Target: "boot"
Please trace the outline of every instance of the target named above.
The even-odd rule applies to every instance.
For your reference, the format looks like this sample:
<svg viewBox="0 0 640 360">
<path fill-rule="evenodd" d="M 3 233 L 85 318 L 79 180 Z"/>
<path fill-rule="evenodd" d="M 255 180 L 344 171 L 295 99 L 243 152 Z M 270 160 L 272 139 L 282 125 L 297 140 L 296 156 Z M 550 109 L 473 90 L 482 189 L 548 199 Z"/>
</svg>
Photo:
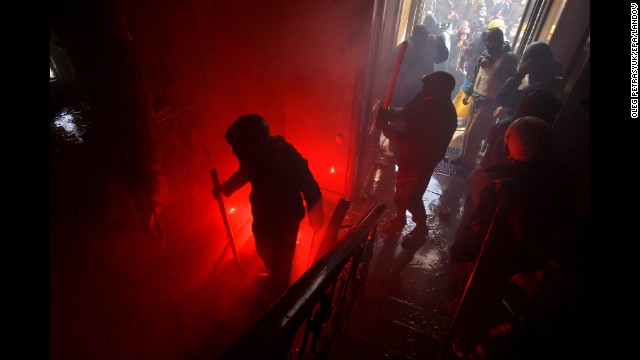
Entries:
<svg viewBox="0 0 640 360">
<path fill-rule="evenodd" d="M 406 235 L 406 237 L 413 238 L 424 238 L 428 235 L 428 231 L 429 229 L 426 223 L 420 223 L 416 225 L 416 226 L 413 230 Z"/>
<path fill-rule="evenodd" d="M 394 217 L 390 222 L 390 223 L 385 226 L 382 230 L 382 232 L 389 235 L 391 234 L 400 233 L 403 229 L 406 224 L 406 218 L 404 217 Z"/>
</svg>

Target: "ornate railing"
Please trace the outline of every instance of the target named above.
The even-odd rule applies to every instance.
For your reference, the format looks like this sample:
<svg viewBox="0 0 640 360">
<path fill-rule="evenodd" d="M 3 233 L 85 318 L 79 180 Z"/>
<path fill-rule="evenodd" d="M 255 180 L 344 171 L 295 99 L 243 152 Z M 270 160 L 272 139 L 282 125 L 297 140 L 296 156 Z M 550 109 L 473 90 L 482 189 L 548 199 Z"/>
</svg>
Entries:
<svg viewBox="0 0 640 360">
<path fill-rule="evenodd" d="M 222 359 L 327 359 L 332 346 L 342 332 L 366 280 L 367 272 L 372 254 L 372 245 L 380 218 L 387 208 L 382 204 L 378 204 L 369 210 L 365 216 L 331 249 L 303 274 L 261 318 L 223 354 Z"/>
</svg>

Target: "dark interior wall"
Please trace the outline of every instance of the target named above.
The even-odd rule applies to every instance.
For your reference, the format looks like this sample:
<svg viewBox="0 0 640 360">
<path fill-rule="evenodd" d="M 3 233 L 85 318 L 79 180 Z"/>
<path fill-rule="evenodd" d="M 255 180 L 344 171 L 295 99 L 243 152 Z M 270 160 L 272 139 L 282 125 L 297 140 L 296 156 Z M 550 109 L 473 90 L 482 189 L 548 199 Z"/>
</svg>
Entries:
<svg viewBox="0 0 640 360">
<path fill-rule="evenodd" d="M 347 197 L 351 195 L 350 183 L 355 155 L 360 106 L 363 91 L 374 1 L 358 0 L 347 1 L 335 0 L 307 0 L 303 1 L 287 1 L 284 13 L 284 44 L 283 63 L 285 67 L 285 100 L 286 136 L 309 160 L 310 166 L 322 189 Z"/>
<path fill-rule="evenodd" d="M 229 146 L 224 141 L 224 130 L 237 116 L 254 111 L 268 117 L 275 132 L 284 130 L 284 103 L 282 53 L 282 2 L 228 1 L 98 1 L 53 0 L 51 23 L 58 45 L 64 48 L 77 83 L 93 105 L 99 135 L 51 161 L 51 358 L 117 359 L 184 358 L 184 351 L 212 325 L 195 315 L 220 303 L 193 304 L 217 261 L 227 243 L 219 211 L 211 195 L 210 168 L 217 168 L 223 180 L 238 166 Z M 164 245 L 147 231 L 147 217 L 141 216 L 140 202 L 156 199 L 155 192 L 164 189 L 159 217 L 164 234 Z M 237 230 L 250 218 L 246 190 L 229 200 L 229 207 L 239 203 L 237 216 L 230 219 Z M 162 174 L 148 172 L 160 169 Z"/>
</svg>

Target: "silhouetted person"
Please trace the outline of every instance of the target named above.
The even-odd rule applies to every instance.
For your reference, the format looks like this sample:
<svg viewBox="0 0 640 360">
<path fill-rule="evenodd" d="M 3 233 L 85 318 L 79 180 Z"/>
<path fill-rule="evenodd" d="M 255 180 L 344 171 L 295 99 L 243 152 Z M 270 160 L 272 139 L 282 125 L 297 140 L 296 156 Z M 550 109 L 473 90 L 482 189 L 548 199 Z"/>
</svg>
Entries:
<svg viewBox="0 0 640 360">
<path fill-rule="evenodd" d="M 404 105 L 414 97 L 417 92 L 421 91 L 422 85 L 422 77 L 434 72 L 434 66 L 447 60 L 449 53 L 443 38 L 434 36 L 437 35 L 429 31 L 425 25 L 416 25 L 413 30 L 411 37 L 398 45 L 394 50 L 392 68 L 394 67 L 399 52 L 402 47 L 406 46 L 391 98 L 390 97 L 389 107 L 399 107 Z"/>
<path fill-rule="evenodd" d="M 406 212 L 409 211 L 416 226 L 407 236 L 414 238 L 424 238 L 428 233 L 426 210 L 422 198 L 426 190 L 435 167 L 443 158 L 457 126 L 457 118 L 454 106 L 451 101 L 451 93 L 455 87 L 455 79 L 451 74 L 441 71 L 437 71 L 424 77 L 422 81 L 422 91 L 418 92 L 412 100 L 400 108 L 381 109 L 376 120 L 376 127 L 383 132 L 385 136 L 399 144 L 398 161 L 398 170 L 394 200 L 396 208 L 396 215 L 384 232 L 392 233 L 401 231 L 406 224 Z M 395 129 L 388 123 L 405 118 L 406 124 L 402 130 Z"/>
<path fill-rule="evenodd" d="M 462 225 L 466 222 L 466 217 L 472 213 L 474 208 L 478 201 L 482 189 L 490 184 L 492 180 L 491 173 L 486 171 L 489 167 L 500 164 L 505 164 L 509 162 L 503 143 L 504 135 L 509 126 L 517 119 L 526 116 L 531 116 L 540 118 L 546 122 L 551 126 L 555 123 L 556 117 L 563 104 L 553 95 L 545 90 L 534 89 L 527 91 L 519 106 L 515 115 L 506 117 L 496 122 L 491 128 L 486 138 L 487 148 L 478 168 L 472 173 L 469 189 L 469 195 L 464 204 Z"/>
<path fill-rule="evenodd" d="M 450 261 L 455 264 L 479 262 L 475 270 L 472 288 L 467 295 L 465 310 L 456 333 L 462 349 L 468 351 L 490 336 L 490 328 L 503 321 L 502 301 L 509 283 L 515 274 L 552 271 L 570 263 L 572 255 L 568 240 L 569 225 L 572 221 L 571 213 L 575 204 L 575 183 L 563 164 L 553 159 L 553 132 L 551 126 L 544 120 L 534 117 L 522 117 L 513 122 L 508 128 L 504 137 L 504 144 L 509 163 L 496 165 L 486 170 L 493 173 L 494 181 L 483 190 L 478 204 L 469 223 L 458 233 L 449 249 Z M 457 279 L 463 290 L 468 276 Z"/>
<path fill-rule="evenodd" d="M 267 121 L 259 115 L 247 114 L 240 117 L 231 124 L 225 135 L 226 141 L 232 146 L 233 154 L 239 159 L 239 169 L 220 185 L 219 194 L 229 196 L 250 181 L 252 189 L 250 195 L 251 210 L 253 217 L 252 229 L 258 254 L 270 272 L 270 280 L 273 290 L 279 294 L 288 288 L 300 222 L 305 216 L 305 201 L 309 224 L 316 232 L 322 227 L 324 220 L 322 195 L 319 186 L 309 169 L 307 160 L 290 144 L 281 135 L 271 136 Z"/>
</svg>

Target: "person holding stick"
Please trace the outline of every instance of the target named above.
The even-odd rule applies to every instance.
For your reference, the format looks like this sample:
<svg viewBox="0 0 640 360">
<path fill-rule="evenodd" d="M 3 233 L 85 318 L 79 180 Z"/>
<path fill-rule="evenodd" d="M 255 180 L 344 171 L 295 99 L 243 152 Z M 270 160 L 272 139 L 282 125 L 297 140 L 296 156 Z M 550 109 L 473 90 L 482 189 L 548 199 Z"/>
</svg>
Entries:
<svg viewBox="0 0 640 360">
<path fill-rule="evenodd" d="M 270 272 L 269 281 L 273 291 L 280 294 L 288 288 L 300 222 L 305 216 L 305 202 L 309 224 L 314 231 L 319 231 L 324 224 L 323 200 L 319 185 L 310 171 L 307 160 L 281 135 L 271 136 L 268 123 L 262 116 L 255 114 L 246 114 L 235 120 L 226 131 L 225 138 L 232 148 L 234 154 L 239 161 L 239 169 L 217 188 L 213 190 L 214 196 L 229 196 L 246 184 L 251 183 L 252 188 L 249 199 L 253 217 L 252 230 L 254 235 L 256 248 L 259 256 Z"/>
</svg>

